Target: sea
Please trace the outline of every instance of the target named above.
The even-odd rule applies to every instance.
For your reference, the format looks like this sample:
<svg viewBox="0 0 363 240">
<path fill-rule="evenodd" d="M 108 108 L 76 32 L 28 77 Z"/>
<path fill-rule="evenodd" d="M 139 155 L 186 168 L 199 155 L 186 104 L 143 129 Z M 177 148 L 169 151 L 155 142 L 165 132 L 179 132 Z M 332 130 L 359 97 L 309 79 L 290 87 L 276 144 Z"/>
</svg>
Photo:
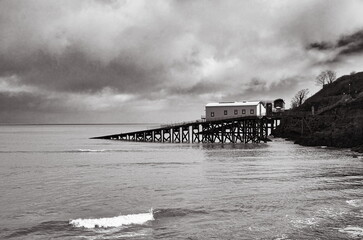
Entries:
<svg viewBox="0 0 363 240">
<path fill-rule="evenodd" d="M 89 139 L 93 137 L 156 127 L 150 124 L 123 124 L 117 125 L 0 125 L 0 239 L 16 240 L 21 239 L 77 239 L 81 240 L 118 239 L 268 239 L 363 239 L 363 156 L 346 149 L 335 149 L 324 147 L 303 147 L 282 139 L 272 138 L 272 142 L 257 144 L 188 144 L 128 142 L 113 140 Z"/>
</svg>

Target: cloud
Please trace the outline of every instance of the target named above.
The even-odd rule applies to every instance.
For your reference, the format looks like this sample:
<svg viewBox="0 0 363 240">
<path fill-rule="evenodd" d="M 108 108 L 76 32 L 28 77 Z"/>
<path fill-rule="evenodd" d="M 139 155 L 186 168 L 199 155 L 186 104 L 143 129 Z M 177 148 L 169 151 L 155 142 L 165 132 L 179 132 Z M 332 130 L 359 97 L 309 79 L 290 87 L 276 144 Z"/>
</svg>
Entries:
<svg viewBox="0 0 363 240">
<path fill-rule="evenodd" d="M 313 49 L 321 51 L 333 49 L 335 49 L 335 48 L 334 44 L 326 42 L 316 42 L 309 44 L 310 45 L 306 48 L 309 49 Z"/>
<path fill-rule="evenodd" d="M 238 89 L 236 89 L 232 92 L 225 96 L 224 95 L 224 100 L 232 101 L 233 100 L 273 100 L 284 96 L 285 100 L 292 98 L 295 93 L 306 85 L 307 81 L 310 81 L 310 78 L 303 76 L 292 76 L 281 79 L 276 82 L 270 82 L 266 79 L 256 78 L 251 79 L 250 81 L 243 85 Z M 285 97 L 288 96 L 288 98 Z"/>
<path fill-rule="evenodd" d="M 334 58 L 330 60 L 331 62 L 336 61 L 340 61 L 342 57 L 351 55 L 355 55 L 359 54 L 363 52 L 363 30 L 359 30 L 351 34 L 343 35 L 341 36 L 333 42 L 314 42 L 309 44 L 307 48 L 308 50 L 312 50 L 325 52 L 329 51 L 334 53 Z"/>
<path fill-rule="evenodd" d="M 238 1 L 210 1 L 204 0 L 194 1 L 96 0 L 62 1 L 36 0 L 20 0 L 16 1 L 0 1 L 0 87 L 3 101 L 12 107 L 0 109 L 0 118 L 6 114 L 8 121 L 18 121 L 21 117 L 21 111 L 15 115 L 15 109 L 21 109 L 24 102 L 33 102 L 26 112 L 30 119 L 40 113 L 44 116 L 51 114 L 76 121 L 98 119 L 101 111 L 106 118 L 99 120 L 114 122 L 120 112 L 124 113 L 122 121 L 134 120 L 145 116 L 138 111 L 150 111 L 160 120 L 180 118 L 174 109 L 184 109 L 188 118 L 198 118 L 204 105 L 211 101 L 283 97 L 288 98 L 300 87 L 313 86 L 314 75 L 332 65 L 338 73 L 345 71 L 349 65 L 345 57 L 355 55 L 356 66 L 363 62 L 360 56 L 362 47 L 360 30 L 363 26 L 362 1 L 327 1 L 319 0 L 297 1 L 258 0 Z M 160 117 L 165 112 L 172 112 L 176 114 Z M 337 56 L 345 56 L 340 62 L 335 60 Z"/>
<path fill-rule="evenodd" d="M 355 54 L 363 52 L 363 30 L 361 30 L 349 35 L 345 35 L 340 38 L 337 42 L 337 46 L 342 48 L 340 54 L 346 55 Z"/>
</svg>

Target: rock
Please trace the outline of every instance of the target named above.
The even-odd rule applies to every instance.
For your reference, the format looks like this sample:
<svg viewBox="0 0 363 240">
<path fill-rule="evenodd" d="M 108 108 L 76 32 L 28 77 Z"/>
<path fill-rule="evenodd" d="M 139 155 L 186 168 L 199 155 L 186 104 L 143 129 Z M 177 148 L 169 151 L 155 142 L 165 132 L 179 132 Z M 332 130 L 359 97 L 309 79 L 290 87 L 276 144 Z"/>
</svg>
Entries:
<svg viewBox="0 0 363 240">
<path fill-rule="evenodd" d="M 353 151 L 361 153 L 363 153 L 363 145 L 361 145 L 359 146 L 353 147 L 352 150 Z"/>
</svg>

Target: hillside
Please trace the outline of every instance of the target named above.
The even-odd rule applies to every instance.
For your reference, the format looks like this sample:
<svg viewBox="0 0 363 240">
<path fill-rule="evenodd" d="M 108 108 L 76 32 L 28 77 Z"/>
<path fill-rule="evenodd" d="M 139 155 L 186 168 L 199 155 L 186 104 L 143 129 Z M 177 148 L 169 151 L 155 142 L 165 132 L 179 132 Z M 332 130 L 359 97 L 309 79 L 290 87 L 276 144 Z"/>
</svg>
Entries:
<svg viewBox="0 0 363 240">
<path fill-rule="evenodd" d="M 288 112 L 283 118 L 279 127 L 272 133 L 277 137 L 289 138 L 299 144 L 310 146 L 351 147 L 358 151 L 363 152 L 363 72 L 354 74 L 340 77 L 334 82 L 325 86 L 318 92 L 306 100 L 304 104 L 297 108 Z M 314 108 L 314 115 L 312 115 L 312 108 Z"/>
<path fill-rule="evenodd" d="M 363 92 L 363 71 L 355 74 L 342 76 L 332 83 L 326 85 L 318 92 L 305 101 L 303 105 L 296 109 L 298 111 L 311 111 L 311 107 L 314 106 L 316 111 L 323 108 L 333 104 L 337 102 L 343 98 L 349 96 L 354 99 L 362 96 L 357 96 Z"/>
</svg>

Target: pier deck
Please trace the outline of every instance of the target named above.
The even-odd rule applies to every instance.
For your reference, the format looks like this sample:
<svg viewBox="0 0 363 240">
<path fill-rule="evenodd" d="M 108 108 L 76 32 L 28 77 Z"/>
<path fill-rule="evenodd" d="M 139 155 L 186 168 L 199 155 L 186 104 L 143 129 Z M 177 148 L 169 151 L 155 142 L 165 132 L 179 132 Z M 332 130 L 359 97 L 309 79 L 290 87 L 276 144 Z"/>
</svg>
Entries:
<svg viewBox="0 0 363 240">
<path fill-rule="evenodd" d="M 280 121 L 280 117 L 240 117 L 213 121 L 199 121 L 168 125 L 164 125 L 159 128 L 109 135 L 97 137 L 93 137 L 92 139 L 104 139 L 128 141 L 145 142 L 186 143 L 247 143 L 251 142 L 253 143 L 266 142 L 269 132 L 277 126 Z"/>
</svg>

